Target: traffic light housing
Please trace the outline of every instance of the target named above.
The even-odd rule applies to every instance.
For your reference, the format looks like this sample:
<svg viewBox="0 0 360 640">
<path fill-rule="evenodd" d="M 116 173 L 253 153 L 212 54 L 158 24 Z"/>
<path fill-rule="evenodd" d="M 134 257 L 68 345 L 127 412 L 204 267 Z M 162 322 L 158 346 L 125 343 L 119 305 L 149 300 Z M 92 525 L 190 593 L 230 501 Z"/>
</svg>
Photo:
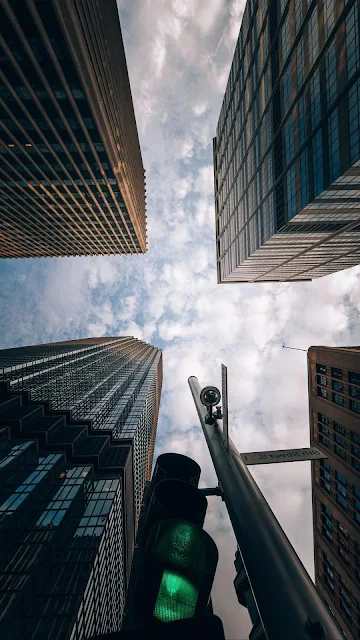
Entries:
<svg viewBox="0 0 360 640">
<path fill-rule="evenodd" d="M 196 462 L 186 456 L 178 454 L 162 454 L 157 460 L 140 519 L 126 608 L 123 630 L 127 633 L 143 628 L 148 634 L 152 628 L 161 638 L 162 628 L 172 635 L 179 626 L 187 624 L 188 630 L 192 627 L 190 619 L 204 616 L 209 624 L 208 608 L 211 589 L 218 559 L 217 547 L 212 539 L 203 529 L 207 505 L 207 498 L 197 487 L 201 471 Z M 218 631 L 214 638 L 223 638 L 223 632 Z M 219 629 L 217 622 L 214 628 Z"/>
</svg>

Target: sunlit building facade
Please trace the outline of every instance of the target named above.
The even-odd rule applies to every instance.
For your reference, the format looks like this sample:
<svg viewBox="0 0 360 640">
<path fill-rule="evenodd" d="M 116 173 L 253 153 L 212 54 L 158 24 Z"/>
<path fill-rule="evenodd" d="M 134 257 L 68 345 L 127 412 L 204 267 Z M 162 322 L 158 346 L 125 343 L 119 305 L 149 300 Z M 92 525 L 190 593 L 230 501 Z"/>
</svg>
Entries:
<svg viewBox="0 0 360 640">
<path fill-rule="evenodd" d="M 150 478 L 162 380 L 161 351 L 132 338 L 97 338 L 1 351 L 0 414 L 0 632 L 1 638 L 36 638 L 80 639 L 120 629 L 131 567 L 135 535 L 144 486 Z"/>
<path fill-rule="evenodd" d="M 96 0 L 12 0 L 0 4 L 0 20 L 2 41 L 0 47 L 2 75 L 0 83 L 1 140 L 0 187 L 0 257 L 34 257 L 141 253 L 146 249 L 145 178 L 116 0 L 106 0 L 106 8 Z"/>
<path fill-rule="evenodd" d="M 310 414 L 310 440 L 312 446 L 317 446 L 327 455 L 327 459 L 312 462 L 312 486 L 314 539 L 315 581 L 318 591 L 343 630 L 344 638 L 351 640 L 360 637 L 360 347 L 339 348 L 325 347 L 311 347 L 308 353 L 309 402 Z"/>
<path fill-rule="evenodd" d="M 247 0 L 214 141 L 214 164 L 217 264 L 218 282 L 296 281 L 310 280 L 360 263 L 360 126 L 359 7 L 356 0 Z"/>
</svg>

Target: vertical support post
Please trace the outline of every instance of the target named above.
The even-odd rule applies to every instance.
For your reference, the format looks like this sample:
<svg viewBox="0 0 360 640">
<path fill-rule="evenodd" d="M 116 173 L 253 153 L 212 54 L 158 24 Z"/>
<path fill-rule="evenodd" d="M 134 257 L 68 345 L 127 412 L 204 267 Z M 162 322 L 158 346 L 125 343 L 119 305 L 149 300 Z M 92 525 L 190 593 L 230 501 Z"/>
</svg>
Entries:
<svg viewBox="0 0 360 640">
<path fill-rule="evenodd" d="M 229 449 L 229 441 L 228 418 L 228 398 L 227 375 L 227 367 L 222 364 L 222 404 L 223 422 L 223 426 L 224 442 L 227 449 Z"/>
<path fill-rule="evenodd" d="M 223 494 L 226 505 L 254 599 L 267 640 L 308 640 L 312 638 L 322 640 L 342 640 L 342 634 L 333 618 L 321 600 L 313 583 L 239 454 L 230 438 L 228 450 L 225 446 L 222 430 L 217 424 L 211 425 L 205 423 L 206 408 L 200 402 L 201 387 L 196 377 L 191 376 L 188 380 L 205 437 Z"/>
</svg>

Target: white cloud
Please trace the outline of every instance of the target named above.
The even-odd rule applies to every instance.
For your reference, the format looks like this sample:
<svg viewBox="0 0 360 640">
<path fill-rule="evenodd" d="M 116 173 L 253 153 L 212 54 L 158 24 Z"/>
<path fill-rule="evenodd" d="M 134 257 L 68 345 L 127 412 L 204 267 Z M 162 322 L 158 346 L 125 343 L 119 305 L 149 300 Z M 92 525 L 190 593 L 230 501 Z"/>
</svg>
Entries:
<svg viewBox="0 0 360 640">
<path fill-rule="evenodd" d="M 208 108 L 208 104 L 206 101 L 202 101 L 198 103 L 197 103 L 192 107 L 192 111 L 195 116 L 198 117 L 202 116 L 207 110 Z"/>
</svg>

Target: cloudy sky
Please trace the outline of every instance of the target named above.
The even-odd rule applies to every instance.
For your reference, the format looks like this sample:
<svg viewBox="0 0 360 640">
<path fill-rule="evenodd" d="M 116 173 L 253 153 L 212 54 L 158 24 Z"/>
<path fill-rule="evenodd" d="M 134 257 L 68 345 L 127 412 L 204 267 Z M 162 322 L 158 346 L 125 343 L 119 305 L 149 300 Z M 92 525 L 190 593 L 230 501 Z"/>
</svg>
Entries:
<svg viewBox="0 0 360 640">
<path fill-rule="evenodd" d="M 220 384 L 220 363 L 228 365 L 231 436 L 241 452 L 307 446 L 309 439 L 306 353 L 282 349 L 283 344 L 305 350 L 312 345 L 360 345 L 360 267 L 312 282 L 293 284 L 216 285 L 212 164 L 212 141 L 245 3 L 240 0 L 119 0 L 119 9 L 145 169 L 147 173 L 148 254 L 137 256 L 19 260 L 3 260 L 0 264 L 0 348 L 90 336 L 133 335 L 163 349 L 164 381 L 156 452 L 173 451 L 190 454 L 203 466 L 202 486 L 214 486 L 216 482 L 187 383 L 188 375 L 196 375 L 202 383 Z M 252 472 L 308 571 L 313 577 L 313 565 L 310 462 L 251 467 Z M 222 617 L 228 640 L 246 638 L 251 626 L 246 611 L 237 603 L 233 587 L 235 542 L 220 498 L 210 498 L 206 527 L 218 543 L 220 560 L 213 591 L 214 611 Z"/>
</svg>

